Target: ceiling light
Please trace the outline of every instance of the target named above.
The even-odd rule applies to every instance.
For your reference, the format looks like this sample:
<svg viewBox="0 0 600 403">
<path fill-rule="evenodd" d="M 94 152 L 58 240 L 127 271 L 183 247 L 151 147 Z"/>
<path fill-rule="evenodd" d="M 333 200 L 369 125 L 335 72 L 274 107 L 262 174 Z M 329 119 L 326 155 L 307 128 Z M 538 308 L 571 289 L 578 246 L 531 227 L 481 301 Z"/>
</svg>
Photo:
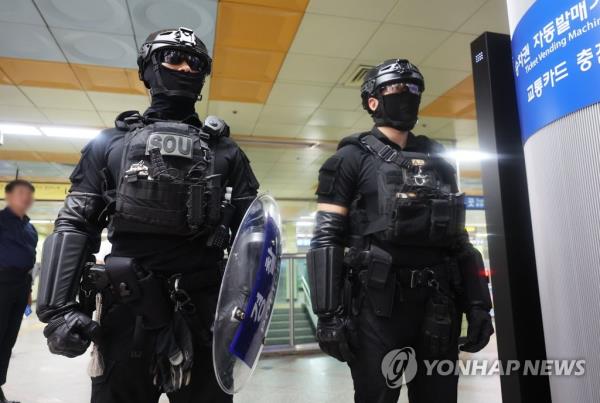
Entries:
<svg viewBox="0 0 600 403">
<path fill-rule="evenodd" d="M 99 129 L 86 128 L 74 127 L 58 127 L 44 126 L 40 128 L 43 133 L 47 136 L 52 137 L 60 137 L 77 138 L 90 139 L 95 137 L 100 131 Z"/>
<path fill-rule="evenodd" d="M 296 224 L 296 226 L 301 227 L 309 227 L 314 225 L 314 222 L 310 221 L 297 221 Z"/>
<path fill-rule="evenodd" d="M 4 134 L 13 135 L 41 135 L 41 133 L 36 127 L 27 125 L 17 124 L 8 124 L 2 123 L 0 126 L 0 132 Z"/>
<path fill-rule="evenodd" d="M 480 161 L 492 158 L 491 154 L 486 153 L 476 150 L 460 150 L 456 149 L 456 150 L 449 151 L 443 154 L 447 158 L 454 159 L 460 162 L 468 162 L 472 161 L 473 162 Z"/>
</svg>

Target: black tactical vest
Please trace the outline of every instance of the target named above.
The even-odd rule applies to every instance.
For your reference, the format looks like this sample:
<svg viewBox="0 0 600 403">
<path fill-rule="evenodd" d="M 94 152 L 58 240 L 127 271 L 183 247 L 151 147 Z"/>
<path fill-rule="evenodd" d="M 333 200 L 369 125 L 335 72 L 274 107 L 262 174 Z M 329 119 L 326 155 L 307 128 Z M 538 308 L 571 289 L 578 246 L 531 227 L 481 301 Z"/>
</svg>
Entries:
<svg viewBox="0 0 600 403">
<path fill-rule="evenodd" d="M 421 246 L 444 247 L 452 245 L 459 234 L 464 231 L 465 217 L 464 194 L 457 192 L 454 175 L 454 168 L 439 155 L 398 151 L 382 142 L 370 133 L 361 135 L 357 139 L 359 145 L 370 154 L 369 158 L 373 158 L 377 172 L 377 197 L 363 200 L 359 199 L 354 202 L 350 212 L 352 232 L 363 237 L 374 236 L 383 241 L 402 246 Z"/>
<path fill-rule="evenodd" d="M 112 217 L 112 227 L 116 231 L 188 236 L 202 234 L 210 231 L 219 220 L 222 192 L 219 175 L 213 175 L 214 155 L 209 146 L 209 136 L 196 127 L 188 124 L 173 122 L 156 122 L 129 130 L 125 135 L 120 171 L 117 179 L 114 209 Z"/>
</svg>

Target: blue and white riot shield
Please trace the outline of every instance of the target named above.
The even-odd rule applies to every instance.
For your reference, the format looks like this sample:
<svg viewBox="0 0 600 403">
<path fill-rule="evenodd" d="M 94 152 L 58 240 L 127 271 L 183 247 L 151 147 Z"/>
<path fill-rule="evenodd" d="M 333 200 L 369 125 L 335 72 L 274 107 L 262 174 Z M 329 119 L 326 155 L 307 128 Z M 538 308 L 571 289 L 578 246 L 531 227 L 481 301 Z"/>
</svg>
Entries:
<svg viewBox="0 0 600 403">
<path fill-rule="evenodd" d="M 281 223 L 278 205 L 270 195 L 261 195 L 254 200 L 245 215 L 234 240 L 225 270 L 218 301 L 215 318 L 213 336 L 213 360 L 216 377 L 222 389 L 230 395 L 239 391 L 253 373 L 262 350 L 270 322 L 277 289 L 282 248 L 281 241 Z"/>
</svg>

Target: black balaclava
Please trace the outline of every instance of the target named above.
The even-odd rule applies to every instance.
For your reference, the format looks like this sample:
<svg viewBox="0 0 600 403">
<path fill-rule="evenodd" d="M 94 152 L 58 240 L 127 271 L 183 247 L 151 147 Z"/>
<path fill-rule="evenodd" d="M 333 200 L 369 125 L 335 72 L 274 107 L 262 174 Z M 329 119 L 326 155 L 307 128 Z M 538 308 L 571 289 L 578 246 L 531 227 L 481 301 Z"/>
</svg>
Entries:
<svg viewBox="0 0 600 403">
<path fill-rule="evenodd" d="M 150 87 L 152 95 L 152 102 L 145 115 L 161 119 L 174 120 L 184 120 L 190 117 L 196 117 L 195 105 L 204 84 L 205 75 L 201 73 L 191 73 L 178 71 L 170 69 L 162 65 L 158 65 L 158 72 L 161 83 L 154 74 L 153 67 L 150 63 L 144 71 L 144 78 Z M 191 93 L 196 97 L 170 93 L 171 91 L 177 93 L 181 91 Z"/>
<path fill-rule="evenodd" d="M 418 114 L 421 98 L 421 96 L 406 91 L 401 93 L 396 93 L 385 95 L 379 95 L 377 98 L 379 102 L 377 109 L 372 114 L 376 126 L 388 126 L 403 131 L 408 131 L 414 128 L 418 120 Z"/>
</svg>

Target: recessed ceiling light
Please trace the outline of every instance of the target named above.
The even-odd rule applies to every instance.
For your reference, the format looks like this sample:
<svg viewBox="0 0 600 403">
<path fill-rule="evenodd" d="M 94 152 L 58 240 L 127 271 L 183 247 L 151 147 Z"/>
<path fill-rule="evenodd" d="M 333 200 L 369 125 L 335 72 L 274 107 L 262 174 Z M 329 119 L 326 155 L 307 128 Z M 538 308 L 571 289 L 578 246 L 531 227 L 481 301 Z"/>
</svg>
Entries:
<svg viewBox="0 0 600 403">
<path fill-rule="evenodd" d="M 43 133 L 47 136 L 52 137 L 58 137 L 77 138 L 90 139 L 96 136 L 100 131 L 99 129 L 86 128 L 72 127 L 60 127 L 44 126 L 40 128 Z"/>
<path fill-rule="evenodd" d="M 31 135 L 35 136 L 37 135 L 41 135 L 41 131 L 34 126 L 18 124 L 0 123 L 0 132 L 4 134 L 11 135 Z"/>
</svg>

